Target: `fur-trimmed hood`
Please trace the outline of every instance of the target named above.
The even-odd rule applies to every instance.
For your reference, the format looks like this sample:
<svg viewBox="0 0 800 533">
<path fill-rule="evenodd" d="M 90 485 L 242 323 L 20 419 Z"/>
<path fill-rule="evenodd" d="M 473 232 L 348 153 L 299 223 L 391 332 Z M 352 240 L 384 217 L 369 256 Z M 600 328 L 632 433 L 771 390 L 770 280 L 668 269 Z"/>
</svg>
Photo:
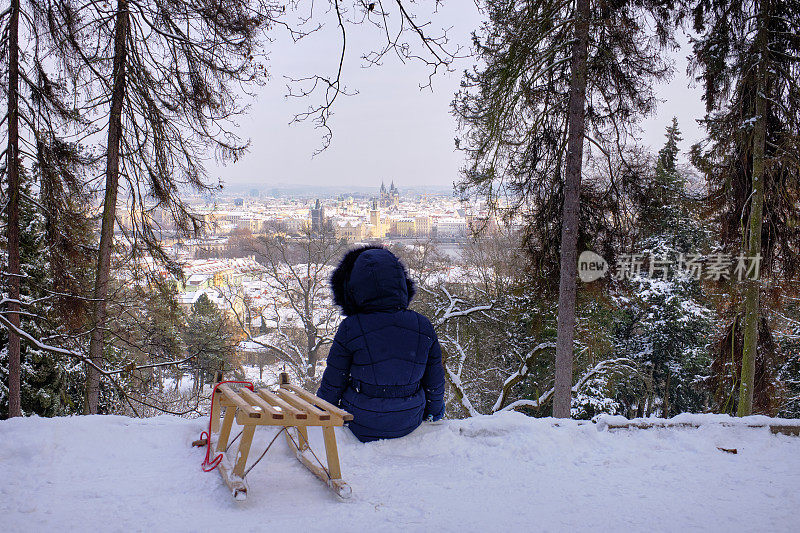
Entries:
<svg viewBox="0 0 800 533">
<path fill-rule="evenodd" d="M 346 253 L 331 277 L 330 281 L 335 303 L 341 307 L 343 314 L 347 316 L 360 313 L 406 309 L 415 293 L 414 283 L 410 278 L 405 267 L 394 254 L 381 246 L 368 246 L 353 249 Z"/>
</svg>

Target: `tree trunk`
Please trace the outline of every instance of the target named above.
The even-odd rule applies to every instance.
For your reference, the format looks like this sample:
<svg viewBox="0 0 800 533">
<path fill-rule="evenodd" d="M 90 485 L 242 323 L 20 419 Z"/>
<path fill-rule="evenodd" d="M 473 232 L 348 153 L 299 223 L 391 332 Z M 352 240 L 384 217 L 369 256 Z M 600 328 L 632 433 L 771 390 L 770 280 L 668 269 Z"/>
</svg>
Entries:
<svg viewBox="0 0 800 533">
<path fill-rule="evenodd" d="M 19 210 L 20 175 L 19 140 L 19 18 L 20 5 L 18 0 L 11 0 L 11 11 L 9 25 L 9 43 L 8 132 L 7 161 L 8 183 L 7 225 L 8 265 L 9 299 L 19 301 L 20 296 L 20 245 Z M 21 357 L 20 337 L 16 332 L 8 330 L 9 381 L 9 417 L 21 416 Z M 15 328 L 20 326 L 19 305 L 14 302 L 9 302 L 7 308 L 9 312 L 8 319 Z"/>
<path fill-rule="evenodd" d="M 568 114 L 568 142 L 566 162 L 561 240 L 559 293 L 553 410 L 553 416 L 559 418 L 570 418 L 573 362 L 577 261 L 577 242 L 579 225 L 580 191 L 585 125 L 586 77 L 590 9 L 588 0 L 577 0 L 577 19 L 575 23 L 575 35 L 572 53 L 571 74 Z"/>
<path fill-rule="evenodd" d="M 316 334 L 307 333 L 307 351 L 308 355 L 307 360 L 307 383 L 310 387 L 314 383 L 315 377 L 316 367 L 318 356 L 317 349 L 313 349 L 316 344 Z"/>
<path fill-rule="evenodd" d="M 767 69 L 765 64 L 767 60 L 767 48 L 765 23 L 762 17 L 759 17 L 758 51 L 759 55 L 757 90 L 755 98 L 755 110 L 756 120 L 753 133 L 752 160 L 752 184 L 751 201 L 748 224 L 748 238 L 747 255 L 752 258 L 761 253 L 761 239 L 764 193 L 765 148 L 766 128 L 766 103 L 765 98 Z M 758 343 L 759 299 L 760 283 L 758 279 L 751 279 L 745 279 L 744 300 L 744 334 L 739 399 L 737 416 L 746 416 L 752 414 L 754 389 L 755 366 Z"/>
<path fill-rule="evenodd" d="M 94 292 L 95 304 L 93 318 L 93 327 L 89 355 L 92 362 L 101 368 L 103 364 L 104 334 L 106 314 L 106 302 L 112 252 L 120 165 L 120 142 L 122 130 L 122 111 L 125 93 L 127 48 L 126 42 L 129 20 L 127 0 L 118 0 L 115 30 L 112 100 L 109 118 L 105 195 Z M 100 374 L 90 366 L 87 373 L 85 413 L 94 414 L 98 412 L 100 382 Z"/>
</svg>

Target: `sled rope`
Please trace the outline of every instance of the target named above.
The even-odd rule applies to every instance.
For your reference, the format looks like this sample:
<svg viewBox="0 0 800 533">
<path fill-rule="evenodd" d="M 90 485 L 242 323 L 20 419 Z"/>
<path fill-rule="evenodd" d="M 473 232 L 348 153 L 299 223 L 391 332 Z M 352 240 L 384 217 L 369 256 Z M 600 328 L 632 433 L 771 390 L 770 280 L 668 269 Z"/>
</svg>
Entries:
<svg viewBox="0 0 800 533">
<path fill-rule="evenodd" d="M 250 471 L 260 462 L 269 450 L 279 435 L 288 429 L 286 427 L 282 427 L 275 435 L 259 458 L 248 468 L 247 468 L 242 477 L 245 478 Z"/>
<path fill-rule="evenodd" d="M 305 443 L 307 447 L 306 449 L 311 452 L 312 455 L 327 476 L 330 481 L 332 478 L 328 469 L 322 462 L 315 453 L 309 442 L 298 431 L 298 443 L 301 437 L 305 440 Z M 298 453 L 303 453 L 300 449 L 299 445 L 294 439 L 288 431 L 287 434 L 293 445 L 296 449 Z"/>
<path fill-rule="evenodd" d="M 211 446 L 211 419 L 213 410 L 212 408 L 209 418 L 208 431 L 202 431 L 200 437 L 201 439 L 206 438 L 206 453 L 205 458 L 201 466 L 204 472 L 209 472 L 214 470 L 222 460 L 224 456 L 222 453 L 218 454 L 213 460 L 210 460 Z M 252 391 L 254 390 L 254 386 L 252 382 L 244 381 L 238 381 L 231 380 L 227 381 L 221 381 L 216 384 L 212 392 L 211 399 L 213 405 L 214 398 L 218 387 L 223 384 L 241 384 Z"/>
<path fill-rule="evenodd" d="M 242 434 L 244 430 L 243 429 L 239 431 L 239 432 L 231 441 L 226 447 L 224 451 L 224 452 L 228 453 L 227 452 L 230 448 L 230 447 Z"/>
</svg>

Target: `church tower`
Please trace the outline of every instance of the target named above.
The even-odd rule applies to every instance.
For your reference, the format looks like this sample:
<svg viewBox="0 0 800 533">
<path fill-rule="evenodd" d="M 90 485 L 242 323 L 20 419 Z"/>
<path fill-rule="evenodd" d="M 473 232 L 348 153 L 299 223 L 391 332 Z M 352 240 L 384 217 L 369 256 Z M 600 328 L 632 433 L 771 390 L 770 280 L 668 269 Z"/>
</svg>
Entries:
<svg viewBox="0 0 800 533">
<path fill-rule="evenodd" d="M 395 186 L 393 179 L 387 196 L 387 207 L 391 206 L 395 207 L 399 206 L 399 195 L 400 197 L 399 191 Z"/>
<path fill-rule="evenodd" d="M 383 228 L 379 207 L 377 199 L 373 199 L 372 205 L 372 209 L 370 211 L 370 223 L 373 228 L 373 237 L 384 237 L 385 235 Z"/>
</svg>

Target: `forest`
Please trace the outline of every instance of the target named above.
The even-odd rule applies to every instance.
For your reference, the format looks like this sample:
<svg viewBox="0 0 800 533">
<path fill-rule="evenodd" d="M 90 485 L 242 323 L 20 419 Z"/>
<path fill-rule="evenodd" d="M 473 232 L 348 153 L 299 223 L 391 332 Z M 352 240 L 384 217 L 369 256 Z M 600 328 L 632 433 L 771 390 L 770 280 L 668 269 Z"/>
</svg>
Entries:
<svg viewBox="0 0 800 533">
<path fill-rule="evenodd" d="M 465 161 L 453 193 L 465 203 L 484 202 L 489 213 L 475 224 L 457 259 L 440 252 L 434 239 L 390 247 L 406 265 L 418 288 L 410 307 L 430 318 L 442 347 L 448 418 L 465 418 L 513 410 L 532 416 L 590 420 L 601 414 L 669 418 L 685 412 L 800 418 L 800 3 L 795 0 L 477 0 L 483 20 L 467 50 L 454 47 L 447 37 L 448 22 L 432 16 L 440 2 L 326 0 L 311 9 L 303 3 L 266 0 L 8 0 L 0 4 L 0 202 L 1 214 L 0 417 L 114 414 L 143 417 L 165 413 L 195 418 L 206 414 L 217 371 L 232 379 L 274 379 L 263 367 L 284 370 L 309 391 L 316 391 L 340 316 L 328 290 L 328 276 L 348 247 L 328 226 L 239 236 L 240 257 L 253 256 L 260 267 L 253 274 L 271 289 L 270 301 L 253 312 L 247 294 L 235 287 L 220 287 L 221 307 L 202 297 L 187 310 L 178 305 L 175 286 L 184 279 L 183 266 L 165 250 L 154 211 L 166 212 L 182 239 L 200 235 L 201 221 L 184 200 L 187 193 L 221 189 L 206 167 L 211 158 L 235 162 L 249 147 L 237 133 L 236 119 L 248 111 L 240 98 L 271 82 L 266 57 L 271 38 L 280 31 L 299 41 L 326 24 L 337 29 L 340 54 L 359 54 L 379 77 L 383 61 L 420 62 L 433 78 L 469 59 L 450 110 L 458 129 L 456 144 Z M 681 154 L 681 124 L 673 119 L 657 152 L 638 143 L 638 123 L 657 108 L 656 84 L 670 77 L 681 31 L 689 34 L 689 74 L 703 94 L 705 138 Z M 323 151 L 336 132 L 336 100 L 348 97 L 341 62 L 290 83 L 291 96 L 308 100 L 308 109 L 296 118 L 319 127 Z M 349 49 L 347 36 L 367 26 L 378 27 L 385 36 L 366 50 Z M 265 360 L 246 360 L 236 348 L 252 344 Z M 583 280 L 590 260 L 602 265 L 605 275 Z"/>
</svg>

